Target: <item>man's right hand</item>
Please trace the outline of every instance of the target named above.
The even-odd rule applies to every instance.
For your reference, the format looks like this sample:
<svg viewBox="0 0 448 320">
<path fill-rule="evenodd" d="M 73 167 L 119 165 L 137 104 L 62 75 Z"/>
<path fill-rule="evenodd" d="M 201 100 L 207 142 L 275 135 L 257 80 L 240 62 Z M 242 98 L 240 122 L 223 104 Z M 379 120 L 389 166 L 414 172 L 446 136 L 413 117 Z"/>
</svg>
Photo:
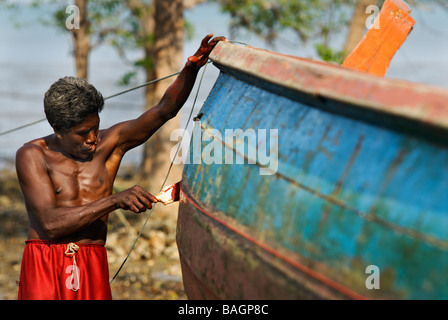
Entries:
<svg viewBox="0 0 448 320">
<path fill-rule="evenodd" d="M 139 186 L 136 186 L 118 193 L 116 195 L 116 207 L 119 208 L 132 211 L 136 213 L 140 213 L 144 212 L 148 209 L 152 209 L 152 203 L 155 203 L 159 201 L 152 195 Z"/>
</svg>

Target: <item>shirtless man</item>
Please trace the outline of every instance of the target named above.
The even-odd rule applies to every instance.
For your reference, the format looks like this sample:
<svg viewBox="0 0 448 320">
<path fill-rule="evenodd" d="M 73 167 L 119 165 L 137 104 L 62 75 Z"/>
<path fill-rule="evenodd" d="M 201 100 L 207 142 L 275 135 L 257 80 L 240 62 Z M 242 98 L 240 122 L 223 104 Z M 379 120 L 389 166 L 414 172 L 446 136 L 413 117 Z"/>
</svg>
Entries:
<svg viewBox="0 0 448 320">
<path fill-rule="evenodd" d="M 196 79 L 198 71 L 207 61 L 210 52 L 219 41 L 227 41 L 223 36 L 212 39 L 212 34 L 203 39 L 197 52 L 189 58 L 181 73 L 165 93 L 159 103 L 136 119 L 119 123 L 106 130 L 99 130 L 99 113 L 105 104 L 102 95 L 85 80 L 71 77 L 60 79 L 52 85 L 45 95 L 44 105 L 47 118 L 55 133 L 32 141 L 19 148 L 16 157 L 16 169 L 24 197 L 29 218 L 29 233 L 23 255 L 19 286 L 19 299 L 111 299 L 106 251 L 104 247 L 106 239 L 108 214 L 119 208 L 139 213 L 149 210 L 158 199 L 138 186 L 113 194 L 113 183 L 125 152 L 144 143 L 166 122 L 175 116 L 188 98 Z"/>
</svg>

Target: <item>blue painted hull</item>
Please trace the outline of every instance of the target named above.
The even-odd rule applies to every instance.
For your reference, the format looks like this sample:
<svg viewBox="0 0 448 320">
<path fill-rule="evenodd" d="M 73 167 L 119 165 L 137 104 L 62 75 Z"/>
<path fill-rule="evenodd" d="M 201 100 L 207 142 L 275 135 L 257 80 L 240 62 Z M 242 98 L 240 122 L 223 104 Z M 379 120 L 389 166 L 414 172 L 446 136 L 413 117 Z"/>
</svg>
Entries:
<svg viewBox="0 0 448 320">
<path fill-rule="evenodd" d="M 448 269 L 448 148 L 439 134 L 445 129 L 413 129 L 414 121 L 395 121 L 387 116 L 367 112 L 351 112 L 357 106 L 325 97 L 325 107 L 316 106 L 311 97 L 290 89 L 281 88 L 218 64 L 222 71 L 201 111 L 204 115 L 195 124 L 196 135 L 202 137 L 200 144 L 190 145 L 190 160 L 202 154 L 202 159 L 184 166 L 177 235 L 186 292 L 191 299 L 341 299 L 345 298 L 412 299 L 448 299 L 448 287 L 445 282 Z M 257 139 L 254 154 L 243 137 L 232 145 L 223 138 L 226 129 L 254 132 Z M 271 148 L 278 142 L 278 159 L 266 160 L 269 153 L 259 149 L 261 145 Z M 206 164 L 203 159 L 213 154 L 214 163 Z M 225 160 L 232 153 L 234 162 Z M 245 163 L 237 163 L 237 157 Z M 220 153 L 222 164 L 217 160 Z"/>
</svg>

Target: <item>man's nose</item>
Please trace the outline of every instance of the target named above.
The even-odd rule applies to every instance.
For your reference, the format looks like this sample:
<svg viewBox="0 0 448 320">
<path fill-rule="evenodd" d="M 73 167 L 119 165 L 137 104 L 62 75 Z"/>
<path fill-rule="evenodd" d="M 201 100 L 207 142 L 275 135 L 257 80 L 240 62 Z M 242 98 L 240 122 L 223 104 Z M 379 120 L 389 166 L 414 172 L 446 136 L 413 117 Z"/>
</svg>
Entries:
<svg viewBox="0 0 448 320">
<path fill-rule="evenodd" d="M 96 144 L 97 142 L 97 137 L 95 133 L 96 132 L 91 131 L 87 137 L 86 141 L 84 141 L 88 144 Z"/>
</svg>

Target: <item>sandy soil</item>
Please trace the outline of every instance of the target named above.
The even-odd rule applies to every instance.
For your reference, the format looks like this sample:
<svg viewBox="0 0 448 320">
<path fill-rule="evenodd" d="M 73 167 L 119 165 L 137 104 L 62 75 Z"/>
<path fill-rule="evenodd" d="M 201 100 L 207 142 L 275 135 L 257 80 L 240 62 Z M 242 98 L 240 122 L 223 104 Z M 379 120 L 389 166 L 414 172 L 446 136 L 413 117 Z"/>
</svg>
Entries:
<svg viewBox="0 0 448 320">
<path fill-rule="evenodd" d="M 187 299 L 183 288 L 179 258 L 175 238 L 177 204 L 173 204 L 169 211 L 161 205 L 158 205 L 151 215 L 150 219 L 127 262 L 111 285 L 113 298 L 119 300 Z M 27 233 L 28 223 L 22 195 L 14 170 L 2 170 L 0 174 L 0 300 L 16 300 L 18 289 L 16 282 L 19 278 L 22 254 Z M 116 211 L 110 215 L 108 237 L 106 246 L 108 253 L 110 275 L 111 279 L 120 266 L 130 249 L 147 216 L 146 214 L 136 215 L 129 212 Z M 124 187 L 133 183 L 129 179 L 117 178 L 116 185 Z"/>
</svg>

